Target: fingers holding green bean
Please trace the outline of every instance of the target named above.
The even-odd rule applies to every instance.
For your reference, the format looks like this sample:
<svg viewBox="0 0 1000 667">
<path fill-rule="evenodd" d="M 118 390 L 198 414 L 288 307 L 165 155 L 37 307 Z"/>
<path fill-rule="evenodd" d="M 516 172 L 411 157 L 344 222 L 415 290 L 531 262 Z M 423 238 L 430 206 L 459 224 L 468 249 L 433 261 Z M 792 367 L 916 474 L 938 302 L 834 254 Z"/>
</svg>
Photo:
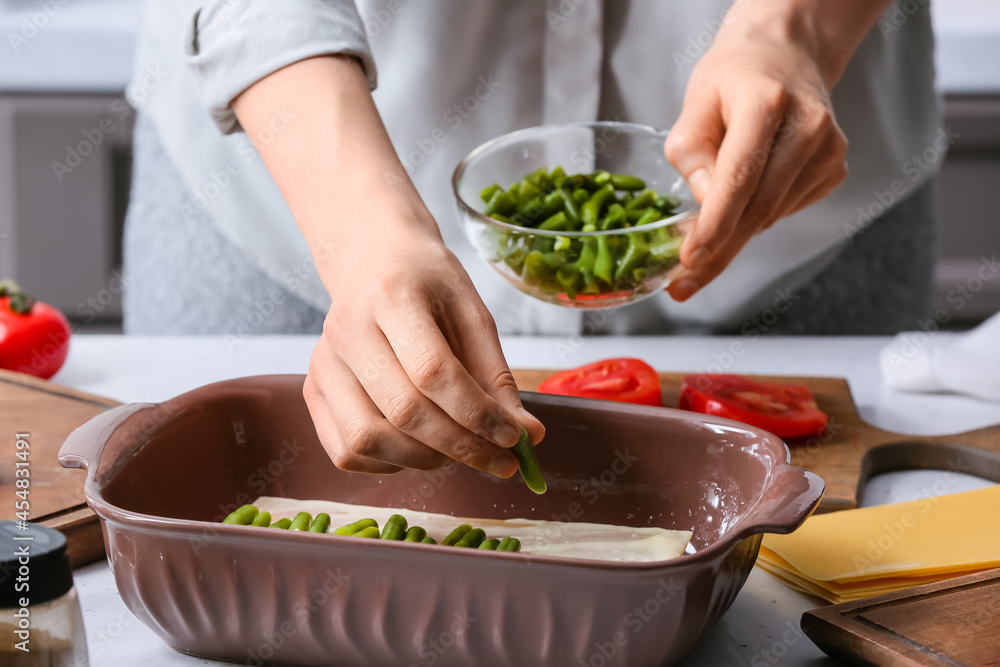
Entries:
<svg viewBox="0 0 1000 667">
<path fill-rule="evenodd" d="M 518 461 L 520 474 L 526 485 L 537 494 L 542 494 L 546 492 L 547 486 L 539 466 L 530 437 L 525 428 L 521 426 L 521 434 L 519 439 L 512 449 L 514 454 Z"/>
</svg>

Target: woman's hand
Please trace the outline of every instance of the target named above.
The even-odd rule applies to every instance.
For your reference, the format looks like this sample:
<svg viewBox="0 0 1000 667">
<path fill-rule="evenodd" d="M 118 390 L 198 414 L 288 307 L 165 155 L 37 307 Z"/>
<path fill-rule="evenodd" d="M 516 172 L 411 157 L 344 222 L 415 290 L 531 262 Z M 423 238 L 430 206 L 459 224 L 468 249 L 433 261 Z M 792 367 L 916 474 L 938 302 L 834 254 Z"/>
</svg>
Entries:
<svg viewBox="0 0 1000 667">
<path fill-rule="evenodd" d="M 886 0 L 845 0 L 849 5 L 784 0 L 765 3 L 735 3 L 713 44 L 692 71 L 683 109 L 665 144 L 666 157 L 684 176 L 702 207 L 699 220 L 681 248 L 681 261 L 685 269 L 668 287 L 671 296 L 683 302 L 716 277 L 755 234 L 826 196 L 846 178 L 846 139 L 835 120 L 828 93 L 862 38 L 887 4 Z"/>
<path fill-rule="evenodd" d="M 379 119 L 360 66 L 352 57 L 324 56 L 297 62 L 255 83 L 233 103 L 238 119 L 252 137 L 260 137 L 277 106 L 291 119 L 280 133 L 258 148 L 312 250 L 317 271 L 333 301 L 313 354 L 303 392 L 322 444 L 338 467 L 352 472 L 391 473 L 405 467 L 431 469 L 456 460 L 505 478 L 517 471 L 517 461 L 509 449 L 518 441 L 522 424 L 536 444 L 544 435 L 544 427 L 522 408 L 517 388 L 504 358 L 494 322 L 460 263 L 445 246 L 435 223 L 403 169 Z"/>
<path fill-rule="evenodd" d="M 501 477 L 509 477 L 517 470 L 517 461 L 508 448 L 516 443 L 523 423 L 536 443 L 545 434 L 542 425 L 522 409 L 518 391 L 504 358 L 493 320 L 462 266 L 437 235 L 405 223 L 393 231 L 375 228 L 374 239 L 363 233 L 351 239 L 352 251 L 336 256 L 331 276 L 333 303 L 311 361 L 303 391 L 321 441 L 337 467 L 350 471 L 381 473 L 397 472 L 401 467 L 431 469 L 456 460 Z"/>
</svg>

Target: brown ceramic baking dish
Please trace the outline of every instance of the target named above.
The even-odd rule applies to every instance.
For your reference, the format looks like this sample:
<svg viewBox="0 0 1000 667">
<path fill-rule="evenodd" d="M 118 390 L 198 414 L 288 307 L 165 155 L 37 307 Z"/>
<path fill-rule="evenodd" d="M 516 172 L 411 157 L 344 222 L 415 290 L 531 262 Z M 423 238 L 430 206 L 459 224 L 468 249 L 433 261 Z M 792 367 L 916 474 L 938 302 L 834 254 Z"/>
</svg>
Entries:
<svg viewBox="0 0 1000 667">
<path fill-rule="evenodd" d="M 320 447 L 301 395 L 303 376 L 262 376 L 215 383 L 159 404 L 131 404 L 112 409 L 72 432 L 59 454 L 62 465 L 87 468 L 86 499 L 102 520 L 108 556 L 123 602 L 145 624 L 181 653 L 252 664 L 367 666 L 425 665 L 456 666 L 664 665 L 682 656 L 731 604 L 754 564 L 762 533 L 794 531 L 817 505 L 825 485 L 818 476 L 789 464 L 787 446 L 771 434 L 723 419 L 670 409 L 525 393 L 524 405 L 547 425 L 547 435 L 536 451 L 550 487 L 545 496 L 534 495 L 516 478 L 503 482 L 464 466 L 379 477 L 338 471 Z M 528 517 L 693 530 L 692 553 L 657 563 L 614 563 L 448 548 L 217 524 L 231 509 L 260 495 L 331 500 L 489 518 Z"/>
</svg>

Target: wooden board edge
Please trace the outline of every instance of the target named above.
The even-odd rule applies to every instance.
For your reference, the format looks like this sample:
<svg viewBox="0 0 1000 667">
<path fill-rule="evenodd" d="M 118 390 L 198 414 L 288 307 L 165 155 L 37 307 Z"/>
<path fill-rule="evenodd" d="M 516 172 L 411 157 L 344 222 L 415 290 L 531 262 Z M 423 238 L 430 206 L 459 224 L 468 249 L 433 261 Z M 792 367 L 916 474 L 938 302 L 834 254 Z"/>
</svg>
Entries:
<svg viewBox="0 0 1000 667">
<path fill-rule="evenodd" d="M 976 585 L 989 580 L 1000 580 L 1000 567 L 977 573 L 871 597 L 807 611 L 802 615 L 800 626 L 804 633 L 828 655 L 854 664 L 875 665 L 891 664 L 919 667 L 952 667 L 953 661 L 939 660 L 921 650 L 919 645 L 907 641 L 896 633 L 864 618 L 858 618 L 866 609 L 903 603 L 909 600 L 934 595 L 941 592 Z M 891 648 L 884 643 L 892 641 Z"/>
<path fill-rule="evenodd" d="M 72 568 L 76 568 L 99 560 L 107 556 L 99 517 L 86 505 L 42 519 L 37 523 L 60 531 L 65 535 L 67 542 L 67 552 Z"/>
<path fill-rule="evenodd" d="M 855 619 L 839 615 L 825 617 L 811 612 L 805 612 L 800 621 L 800 628 L 813 643 L 829 656 L 850 664 L 877 667 L 892 665 L 899 667 L 952 667 L 951 663 L 929 660 L 929 656 L 907 646 L 899 645 L 902 652 L 893 647 L 886 646 L 882 642 L 895 639 L 895 635 L 873 624 L 860 622 Z"/>
<path fill-rule="evenodd" d="M 15 384 L 29 389 L 82 401 L 109 408 L 121 405 L 118 401 L 105 397 L 88 393 L 60 385 L 49 381 L 24 374 L 0 369 L 0 383 Z"/>
</svg>

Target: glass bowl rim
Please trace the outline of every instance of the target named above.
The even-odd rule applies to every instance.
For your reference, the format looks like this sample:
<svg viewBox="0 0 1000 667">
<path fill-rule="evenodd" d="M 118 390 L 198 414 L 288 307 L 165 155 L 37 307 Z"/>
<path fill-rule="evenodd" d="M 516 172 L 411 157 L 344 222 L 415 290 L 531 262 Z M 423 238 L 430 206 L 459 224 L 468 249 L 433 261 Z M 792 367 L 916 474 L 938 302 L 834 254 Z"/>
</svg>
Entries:
<svg viewBox="0 0 1000 667">
<path fill-rule="evenodd" d="M 668 131 L 641 124 L 615 121 L 577 121 L 573 122 L 533 126 L 504 134 L 484 142 L 467 154 L 457 165 L 452 176 L 452 189 L 456 200 L 464 213 L 483 224 L 507 231 L 517 232 L 523 235 L 550 237 L 587 238 L 603 236 L 614 236 L 639 232 L 651 231 L 678 224 L 696 218 L 700 210 L 700 205 L 681 211 L 671 216 L 642 226 L 608 230 L 582 231 L 572 231 L 544 230 L 505 223 L 479 212 L 466 202 L 459 192 L 459 182 L 470 164 L 482 154 L 500 144 L 509 142 L 545 130 L 562 130 L 581 127 L 592 128 L 606 127 L 611 128 L 623 128 L 629 131 L 640 131 L 666 140 Z"/>
</svg>

